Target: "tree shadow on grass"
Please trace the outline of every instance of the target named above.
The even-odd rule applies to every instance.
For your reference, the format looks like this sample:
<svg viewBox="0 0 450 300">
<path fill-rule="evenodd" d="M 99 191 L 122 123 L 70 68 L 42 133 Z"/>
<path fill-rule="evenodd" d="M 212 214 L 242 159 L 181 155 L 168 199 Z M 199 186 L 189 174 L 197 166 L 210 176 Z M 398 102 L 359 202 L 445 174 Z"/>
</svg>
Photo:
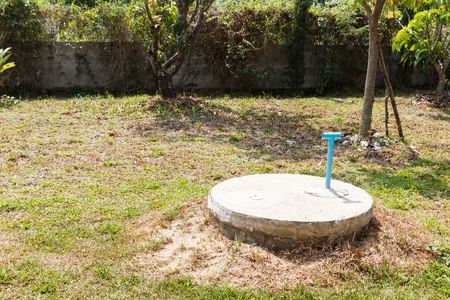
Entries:
<svg viewBox="0 0 450 300">
<path fill-rule="evenodd" d="M 156 126 L 160 132 L 165 133 L 181 132 L 184 134 L 175 134 L 174 141 L 181 139 L 201 139 L 223 144 L 236 148 L 245 150 L 245 155 L 252 159 L 266 158 L 270 161 L 284 160 L 296 162 L 307 159 L 326 159 L 327 143 L 320 137 L 323 131 L 340 131 L 344 133 L 350 133 L 357 128 L 357 124 L 344 120 L 330 121 L 325 124 L 320 124 L 323 111 L 315 114 L 301 112 L 301 106 L 306 104 L 299 101 L 297 111 L 290 111 L 289 108 L 272 105 L 256 108 L 246 105 L 241 108 L 233 108 L 215 103 L 204 103 L 192 105 L 183 105 L 167 102 L 151 102 L 149 108 L 157 113 Z M 429 199 L 441 199 L 450 197 L 450 190 L 447 179 L 450 174 L 450 164 L 448 160 L 440 162 L 420 158 L 418 154 L 409 148 L 399 147 L 394 151 L 401 151 L 405 159 L 400 162 L 392 162 L 390 156 L 397 155 L 387 146 L 379 151 L 369 150 L 362 152 L 350 146 L 344 146 L 338 141 L 335 146 L 336 155 L 350 159 L 357 154 L 365 166 L 353 171 L 353 167 L 346 169 L 339 179 L 347 180 L 351 178 L 353 173 L 354 177 L 366 177 L 361 184 L 368 189 L 401 198 L 401 192 L 407 193 L 412 192 L 417 193 Z M 154 126 L 147 127 L 143 126 L 135 129 L 144 136 L 152 135 Z M 385 166 L 382 170 L 378 168 L 371 168 L 370 163 Z"/>
<path fill-rule="evenodd" d="M 307 113 L 292 112 L 285 108 L 271 106 L 265 109 L 257 108 L 232 108 L 218 104 L 213 104 L 185 106 L 174 103 L 159 103 L 150 103 L 149 109 L 157 112 L 156 126 L 163 131 L 170 132 L 183 131 L 184 135 L 192 139 L 198 138 L 227 144 L 233 147 L 246 150 L 250 157 L 258 158 L 264 155 L 271 156 L 272 160 L 282 159 L 291 160 L 299 160 L 326 154 L 327 143 L 322 140 L 321 135 L 323 131 L 331 131 L 352 132 L 357 126 L 350 122 L 343 122 L 339 119 L 334 122 L 330 122 L 328 128 L 318 124 L 321 113 L 319 112 L 315 115 Z M 152 131 L 142 127 L 137 130 L 140 134 L 151 135 Z"/>
</svg>

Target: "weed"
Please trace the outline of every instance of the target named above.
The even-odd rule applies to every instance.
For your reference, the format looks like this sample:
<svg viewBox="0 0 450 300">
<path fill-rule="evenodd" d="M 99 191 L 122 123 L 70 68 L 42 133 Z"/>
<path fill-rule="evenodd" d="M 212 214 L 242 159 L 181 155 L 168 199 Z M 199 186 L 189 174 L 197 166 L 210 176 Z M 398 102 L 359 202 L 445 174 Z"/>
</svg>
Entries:
<svg viewBox="0 0 450 300">
<path fill-rule="evenodd" d="M 427 229 L 438 234 L 446 235 L 450 235 L 450 231 L 443 226 L 439 221 L 434 218 L 424 219 L 425 227 Z"/>
<path fill-rule="evenodd" d="M 238 142 L 242 141 L 243 137 L 239 135 L 230 135 L 229 140 L 234 142 Z"/>
<path fill-rule="evenodd" d="M 448 244 L 430 244 L 427 248 L 427 250 L 440 260 L 440 261 L 448 267 L 450 267 L 450 245 Z"/>
<path fill-rule="evenodd" d="M 219 173 L 216 173 L 211 176 L 212 180 L 216 181 L 220 180 L 224 178 L 224 175 Z"/>
<path fill-rule="evenodd" d="M 101 264 L 95 268 L 94 269 L 93 271 L 94 273 L 98 278 L 108 280 L 112 278 L 113 276 L 111 272 L 111 270 L 109 266 L 106 266 Z"/>
<path fill-rule="evenodd" d="M 117 166 L 123 163 L 120 161 L 106 161 L 102 163 L 102 165 L 110 167 L 113 166 Z"/>
<path fill-rule="evenodd" d="M 273 171 L 273 166 L 269 165 L 266 165 L 262 167 L 260 166 L 255 166 L 253 169 L 258 172 L 263 173 L 269 173 Z"/>
<path fill-rule="evenodd" d="M 155 240 L 150 240 L 150 249 L 154 252 L 159 251 L 164 245 L 172 242 L 173 241 L 169 238 L 164 236 L 161 236 L 159 239 Z"/>
<path fill-rule="evenodd" d="M 160 148 L 157 148 L 154 152 L 153 156 L 156 158 L 163 156 L 166 154 L 165 150 Z"/>
<path fill-rule="evenodd" d="M 109 223 L 104 224 L 99 228 L 99 232 L 102 234 L 106 234 L 110 236 L 111 239 L 114 239 L 116 235 L 120 232 L 122 228 L 120 225 L 107 222 Z"/>
</svg>

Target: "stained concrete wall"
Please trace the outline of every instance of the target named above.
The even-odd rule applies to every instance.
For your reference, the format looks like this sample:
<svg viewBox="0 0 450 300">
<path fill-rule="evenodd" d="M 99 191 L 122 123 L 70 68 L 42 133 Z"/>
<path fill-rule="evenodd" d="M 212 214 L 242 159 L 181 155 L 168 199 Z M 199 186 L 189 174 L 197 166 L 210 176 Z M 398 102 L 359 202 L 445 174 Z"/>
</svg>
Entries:
<svg viewBox="0 0 450 300">
<path fill-rule="evenodd" d="M 220 69 L 216 69 L 203 52 L 197 55 L 191 55 L 185 62 L 179 73 L 174 76 L 174 82 L 175 86 L 205 89 L 232 89 L 241 88 L 239 80 L 233 80 L 228 73 L 223 74 Z M 289 70 L 287 49 L 285 45 L 269 45 L 260 51 L 255 66 L 257 76 L 254 88 L 263 89 L 283 89 L 288 88 L 287 83 L 289 79 L 287 74 Z M 334 58 L 331 63 L 332 73 L 330 83 L 341 87 L 356 88 L 364 88 L 367 60 L 367 56 L 363 53 L 350 53 L 346 47 L 335 46 L 334 51 Z M 394 53 L 388 48 L 384 48 L 385 61 L 391 82 L 394 86 L 423 87 L 438 81 L 431 67 L 425 70 L 419 69 L 406 68 L 399 64 L 401 53 Z M 307 46 L 305 53 L 305 77 L 302 89 L 313 89 L 319 87 L 322 81 L 325 48 L 321 46 Z M 383 86 L 383 80 L 380 72 L 377 78 L 377 85 Z"/>
<path fill-rule="evenodd" d="M 138 86 L 155 80 L 148 62 L 144 57 L 141 45 L 137 44 L 127 49 L 135 49 L 125 59 L 132 59 L 137 66 L 125 68 L 114 67 L 114 57 L 111 58 L 110 43 L 76 43 L 52 42 L 45 45 L 40 51 L 40 58 L 36 65 L 39 72 L 41 88 L 47 90 L 71 89 L 76 87 L 87 88 L 113 88 L 120 91 L 123 87 L 117 85 L 129 85 L 124 80 L 133 80 L 133 85 Z M 235 79 L 222 68 L 215 67 L 204 52 L 200 51 L 196 54 L 187 57 L 182 68 L 174 77 L 174 85 L 179 88 L 200 89 L 246 89 L 250 88 L 269 89 L 282 89 L 287 88 L 287 79 L 288 63 L 286 47 L 282 45 L 269 45 L 260 51 L 255 65 L 256 75 L 251 81 L 245 82 Z M 335 47 L 335 57 L 332 63 L 333 75 L 331 79 L 334 83 L 342 87 L 355 88 L 363 88 L 364 84 L 367 57 L 363 54 L 349 53 L 345 47 Z M 435 76 L 432 70 L 408 70 L 399 66 L 399 54 L 393 54 L 388 48 L 384 55 L 393 85 L 404 85 L 418 87 L 428 84 L 434 80 Z M 310 89 L 318 87 L 321 83 L 324 47 L 318 46 L 311 46 L 306 48 L 305 59 L 305 82 L 301 88 Z M 382 79 L 379 75 L 379 84 L 382 85 Z M 117 80 L 119 75 L 123 81 Z M 156 89 L 155 84 L 149 85 Z"/>
<path fill-rule="evenodd" d="M 57 89 L 64 89 L 76 87 L 84 87 L 88 88 L 103 87 L 107 86 L 109 82 L 108 74 L 105 64 L 101 44 L 95 43 L 50 43 L 41 49 L 40 54 L 39 68 L 41 71 L 42 88 L 50 90 Z"/>
<path fill-rule="evenodd" d="M 147 84 L 155 79 L 149 64 L 144 57 L 144 51 L 141 44 L 137 43 L 128 43 L 125 47 L 117 48 L 111 43 L 93 43 L 53 42 L 47 44 L 41 48 L 39 58 L 36 67 L 39 71 L 40 77 L 41 88 L 45 90 L 56 90 L 78 88 L 105 88 L 118 90 L 143 87 L 153 86 L 155 88 L 154 84 Z M 115 57 L 118 49 L 121 57 Z"/>
</svg>

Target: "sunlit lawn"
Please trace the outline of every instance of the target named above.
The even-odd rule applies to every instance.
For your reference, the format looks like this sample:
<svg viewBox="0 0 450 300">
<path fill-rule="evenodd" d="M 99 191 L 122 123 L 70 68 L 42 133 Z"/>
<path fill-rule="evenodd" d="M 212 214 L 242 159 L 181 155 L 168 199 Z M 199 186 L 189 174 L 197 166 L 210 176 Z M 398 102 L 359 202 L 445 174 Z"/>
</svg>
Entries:
<svg viewBox="0 0 450 300">
<path fill-rule="evenodd" d="M 434 255 L 421 269 L 379 270 L 372 275 L 363 270 L 356 275 L 364 278 L 363 283 L 329 275 L 332 285 L 322 285 L 320 279 L 317 283 L 297 282 L 297 289 L 284 291 L 268 286 L 260 286 L 261 290 L 227 286 L 226 282 L 197 284 L 184 275 L 168 274 L 165 280 L 153 278 L 136 259 L 140 254 L 157 252 L 171 241 L 158 239 L 137 230 L 147 216 L 153 216 L 157 227 L 166 228 L 181 215 L 184 205 L 206 201 L 208 190 L 219 182 L 233 177 L 262 173 L 298 173 L 325 176 L 326 144 L 320 137 L 323 131 L 338 131 L 353 135 L 357 133 L 362 99 L 357 97 L 294 98 L 284 99 L 228 96 L 206 99 L 193 106 L 163 105 L 146 95 L 130 97 L 97 96 L 70 98 L 24 99 L 17 105 L 0 108 L 0 251 L 0 294 L 2 299 L 39 298 L 77 299 L 82 298 L 124 299 L 141 298 L 244 299 L 257 298 L 272 299 L 361 297 L 382 298 L 450 298 L 450 185 L 450 110 L 414 104 L 409 98 L 398 99 L 407 143 L 396 140 L 393 118 L 390 125 L 391 139 L 377 138 L 381 143 L 381 150 L 364 149 L 358 144 L 336 145 L 332 177 L 359 186 L 373 195 L 377 206 L 392 209 L 427 231 L 434 246 Z M 384 136 L 384 118 L 382 101 L 377 102 L 374 113 L 374 127 Z"/>
</svg>

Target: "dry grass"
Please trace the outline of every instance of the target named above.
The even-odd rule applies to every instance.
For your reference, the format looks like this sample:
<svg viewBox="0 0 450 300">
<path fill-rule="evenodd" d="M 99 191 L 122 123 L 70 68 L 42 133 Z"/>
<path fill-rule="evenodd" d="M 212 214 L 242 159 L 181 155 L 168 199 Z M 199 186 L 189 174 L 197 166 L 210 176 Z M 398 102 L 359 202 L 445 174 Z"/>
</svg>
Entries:
<svg viewBox="0 0 450 300">
<path fill-rule="evenodd" d="M 169 277 L 190 276 L 196 284 L 211 283 L 230 284 L 237 287 L 257 288 L 262 286 L 277 290 L 295 287 L 299 284 L 312 286 L 316 285 L 331 286 L 342 284 L 346 280 L 357 280 L 362 283 L 370 277 L 371 270 L 379 270 L 388 264 L 392 269 L 415 270 L 423 268 L 432 257 L 425 250 L 431 239 L 430 234 L 415 222 L 389 209 L 381 207 L 376 207 L 374 218 L 366 232 L 356 240 L 345 239 L 326 245 L 307 244 L 291 251 L 276 252 L 253 245 L 227 239 L 210 221 L 205 198 L 200 200 L 183 208 L 181 216 L 164 228 L 157 226 L 153 215 L 145 215 L 140 218 L 142 223 L 136 230 L 141 236 L 166 237 L 171 241 L 158 249 L 139 254 L 136 258 L 149 277 L 162 279 Z"/>
<path fill-rule="evenodd" d="M 448 246 L 450 234 L 450 194 L 449 111 L 402 98 L 398 102 L 407 139 L 405 144 L 393 138 L 378 150 L 362 148 L 358 145 L 335 144 L 333 178 L 351 183 L 368 191 L 376 201 L 375 217 L 370 227 L 360 239 L 339 241 L 329 245 L 307 245 L 289 252 L 276 252 L 224 238 L 210 221 L 206 205 L 206 193 L 219 182 L 233 177 L 261 173 L 299 173 L 321 176 L 325 175 L 326 145 L 320 137 L 322 131 L 334 130 L 352 134 L 357 131 L 361 99 L 340 97 L 279 99 L 269 98 L 222 98 L 186 100 L 182 103 L 162 103 L 147 96 L 117 98 L 100 96 L 91 98 L 48 99 L 23 102 L 0 112 L 0 297 L 6 299 L 29 298 L 175 298 L 174 291 L 181 293 L 179 298 L 196 298 L 206 284 L 223 299 L 226 286 L 262 288 L 270 292 L 303 285 L 327 299 L 331 294 L 352 293 L 354 288 L 363 290 L 360 295 L 375 293 L 375 298 L 383 298 L 392 288 L 398 297 L 412 298 L 419 293 L 450 295 L 445 285 L 446 268 L 429 270 L 436 261 L 425 249 L 430 243 Z M 383 132 L 382 106 L 375 105 L 373 126 Z M 176 280 L 189 275 L 197 285 L 187 288 Z M 166 280 L 176 287 L 154 287 Z M 405 285 L 403 277 L 415 285 Z"/>
</svg>

